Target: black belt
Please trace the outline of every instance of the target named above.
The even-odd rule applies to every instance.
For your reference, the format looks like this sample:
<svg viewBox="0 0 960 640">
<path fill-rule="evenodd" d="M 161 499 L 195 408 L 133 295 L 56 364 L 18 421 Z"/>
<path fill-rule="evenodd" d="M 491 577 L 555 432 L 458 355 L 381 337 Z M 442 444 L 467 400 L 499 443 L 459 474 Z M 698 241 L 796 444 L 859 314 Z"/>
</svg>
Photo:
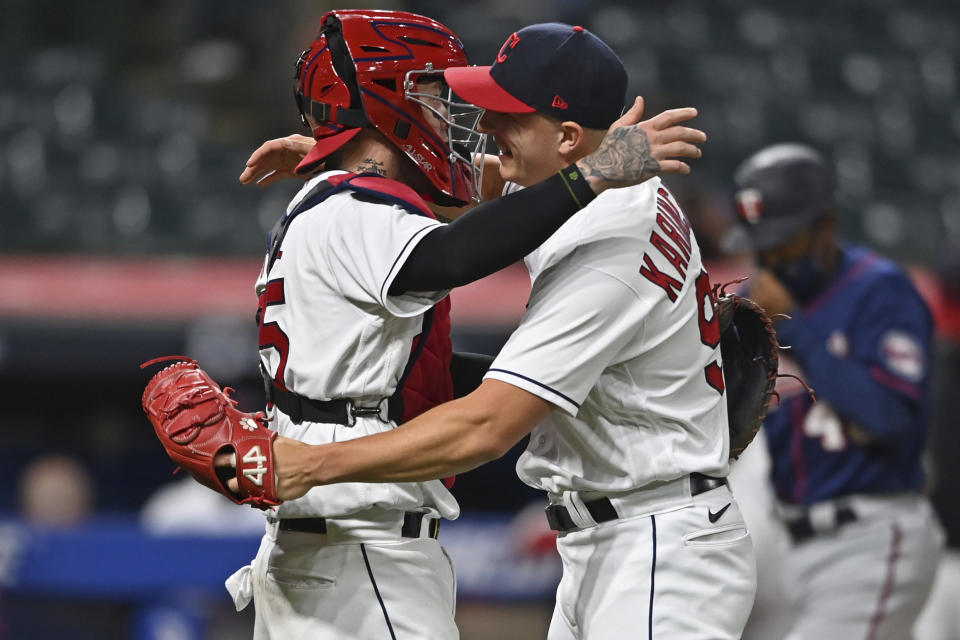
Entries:
<svg viewBox="0 0 960 640">
<path fill-rule="evenodd" d="M 351 399 L 315 400 L 280 388 L 272 382 L 269 389 L 269 400 L 296 424 L 306 421 L 320 423 L 340 424 L 347 426 L 354 426 L 357 417 L 368 416 L 382 417 L 381 406 L 389 400 L 383 397 L 376 406 L 364 407 L 354 405 Z M 390 400 L 387 406 L 387 419 L 397 421 L 396 410 L 402 411 L 401 403 Z"/>
<path fill-rule="evenodd" d="M 800 544 L 820 534 L 835 530 L 846 524 L 854 522 L 858 519 L 856 512 L 849 505 L 837 505 L 834 511 L 833 522 L 826 525 L 815 527 L 809 513 L 804 513 L 800 515 L 784 519 L 785 526 L 794 544 Z"/>
<path fill-rule="evenodd" d="M 574 522 L 566 507 L 560 504 L 550 504 L 545 509 L 548 522 L 552 530 L 564 532 L 579 528 Z M 619 517 L 609 498 L 604 497 L 584 503 L 593 520 L 598 523 L 616 519 Z M 693 473 L 689 475 L 690 480 L 691 496 L 695 496 L 727 484 L 726 478 L 717 478 L 698 473 Z"/>
<path fill-rule="evenodd" d="M 327 534 L 327 519 L 322 517 L 313 517 L 311 518 L 293 518 L 279 519 L 278 529 L 282 531 L 322 534 Z M 405 538 L 420 538 L 422 533 L 422 521 L 425 516 L 424 512 L 405 511 L 401 532 L 401 536 Z M 440 518 L 433 518 L 428 526 L 427 537 L 437 539 L 440 526 Z"/>
</svg>

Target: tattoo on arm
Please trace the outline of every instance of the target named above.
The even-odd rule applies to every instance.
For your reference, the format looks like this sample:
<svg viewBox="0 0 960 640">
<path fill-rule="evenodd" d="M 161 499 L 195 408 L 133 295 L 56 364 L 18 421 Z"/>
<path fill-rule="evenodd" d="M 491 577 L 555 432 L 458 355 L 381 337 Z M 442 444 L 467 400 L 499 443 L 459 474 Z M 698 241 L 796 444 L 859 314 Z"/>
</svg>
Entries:
<svg viewBox="0 0 960 640">
<path fill-rule="evenodd" d="M 645 180 L 659 173 L 660 165 L 657 159 L 653 157 L 649 140 L 646 134 L 638 125 L 615 129 L 607 135 L 598 149 L 577 164 L 586 178 L 594 177 L 611 182 L 632 182 Z"/>
<path fill-rule="evenodd" d="M 386 176 L 386 170 L 383 163 L 370 158 L 365 158 L 357 164 L 355 168 L 355 173 L 374 173 L 382 176 Z"/>
</svg>

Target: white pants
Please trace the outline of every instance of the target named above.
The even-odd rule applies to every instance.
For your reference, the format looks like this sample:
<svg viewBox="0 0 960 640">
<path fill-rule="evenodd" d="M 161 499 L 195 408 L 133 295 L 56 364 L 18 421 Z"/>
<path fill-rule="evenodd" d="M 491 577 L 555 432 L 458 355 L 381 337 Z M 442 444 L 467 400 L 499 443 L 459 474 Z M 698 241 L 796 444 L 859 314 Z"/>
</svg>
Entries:
<svg viewBox="0 0 960 640">
<path fill-rule="evenodd" d="M 872 640 L 906 640 L 912 637 L 912 627 L 927 597 L 934 578 L 942 542 L 941 529 L 927 500 L 920 496 L 907 495 L 900 497 L 855 497 L 849 500 L 851 507 L 858 515 L 858 520 L 844 525 L 832 532 L 818 535 L 793 547 L 781 572 L 790 601 L 794 621 L 787 640 L 823 640 L 827 638 L 868 638 Z"/>
<path fill-rule="evenodd" d="M 557 546 L 563 562 L 563 572 L 548 636 L 549 640 L 620 640 L 627 638 L 686 640 L 739 640 L 756 595 L 756 567 L 752 543 L 736 502 L 726 486 L 690 498 L 688 494 L 682 504 L 654 513 L 642 514 L 642 507 L 634 507 L 636 514 L 560 535 Z M 712 524 L 709 516 L 727 508 Z"/>
<path fill-rule="evenodd" d="M 960 551 L 953 549 L 944 554 L 939 565 L 933 587 L 926 604 L 920 615 L 914 628 L 916 640 L 957 640 L 960 636 L 960 606 L 958 606 L 958 594 L 960 594 Z"/>
<path fill-rule="evenodd" d="M 249 570 L 249 581 L 256 609 L 254 640 L 454 640 L 460 637 L 454 619 L 456 592 L 455 574 L 449 557 L 437 540 L 427 537 L 413 539 L 370 534 L 352 536 L 347 532 L 323 534 L 281 531 L 269 525 L 257 555 Z M 239 609 L 243 604 L 232 585 L 243 581 L 242 570 L 227 582 Z"/>
</svg>

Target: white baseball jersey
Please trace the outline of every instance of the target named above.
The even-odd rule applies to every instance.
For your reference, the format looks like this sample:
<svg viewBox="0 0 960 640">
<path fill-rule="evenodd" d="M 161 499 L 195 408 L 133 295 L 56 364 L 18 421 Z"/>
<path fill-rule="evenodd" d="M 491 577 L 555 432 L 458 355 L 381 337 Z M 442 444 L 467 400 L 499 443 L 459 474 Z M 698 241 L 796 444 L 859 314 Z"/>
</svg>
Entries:
<svg viewBox="0 0 960 640">
<path fill-rule="evenodd" d="M 413 338 L 422 331 L 422 314 L 447 295 L 447 291 L 407 293 L 395 297 L 387 293 L 398 271 L 418 242 L 440 223 L 424 216 L 414 215 L 399 206 L 356 199 L 348 190 L 331 195 L 318 207 L 294 217 L 270 272 L 260 274 L 256 291 L 267 295 L 263 321 L 265 331 L 273 332 L 272 346 L 261 347 L 260 358 L 270 375 L 283 380 L 288 390 L 316 401 L 350 397 L 361 407 L 392 395 L 409 356 Z M 403 511 L 433 506 L 443 517 L 456 518 L 459 512 L 456 501 L 439 480 L 421 483 L 376 484 L 356 483 L 316 487 L 301 499 L 284 502 L 279 508 L 280 517 L 315 516 L 338 517 L 377 505 Z M 345 440 L 393 429 L 393 425 L 372 417 L 359 418 L 354 426 L 308 423 L 294 424 L 278 410 L 273 425 L 282 435 L 315 445 Z M 308 182 L 287 208 L 290 214 L 319 181 L 342 172 L 324 172 Z"/>
<path fill-rule="evenodd" d="M 711 298 L 711 287 L 688 223 L 670 194 L 656 178 L 635 187 L 604 192 L 525 259 L 533 282 L 526 315 L 486 374 L 546 399 L 558 408 L 532 431 L 529 445 L 516 464 L 519 476 L 529 484 L 547 491 L 553 504 L 563 504 L 578 527 L 560 534 L 557 544 L 564 568 L 548 636 L 550 640 L 614 640 L 631 628 L 644 637 L 739 639 L 755 597 L 756 569 L 751 539 L 732 494 L 725 485 L 694 495 L 686 476 L 694 472 L 715 476 L 727 475 L 729 439 L 719 345 L 720 331 Z M 585 503 L 601 496 L 608 497 L 618 517 L 596 524 Z"/>
<path fill-rule="evenodd" d="M 719 331 L 710 300 L 710 286 L 695 238 L 673 197 L 656 178 L 635 187 L 606 191 L 574 216 L 526 260 L 533 284 L 526 315 L 485 375 L 525 389 L 560 408 L 532 431 L 530 444 L 517 463 L 518 474 L 526 483 L 554 494 L 570 491 L 609 493 L 629 491 L 657 481 L 673 480 L 693 472 L 726 476 L 729 440 L 719 345 Z"/>
</svg>

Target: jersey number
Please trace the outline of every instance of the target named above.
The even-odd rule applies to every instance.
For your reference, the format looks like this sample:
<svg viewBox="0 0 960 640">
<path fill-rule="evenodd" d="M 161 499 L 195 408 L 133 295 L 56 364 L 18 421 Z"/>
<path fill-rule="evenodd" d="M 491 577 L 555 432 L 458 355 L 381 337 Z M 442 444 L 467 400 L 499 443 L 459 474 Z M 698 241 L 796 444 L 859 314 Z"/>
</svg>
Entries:
<svg viewBox="0 0 960 640">
<path fill-rule="evenodd" d="M 811 438 L 820 438 L 821 446 L 824 451 L 841 451 L 846 448 L 847 444 L 841 420 L 825 403 L 821 402 L 812 406 L 804 419 L 803 426 L 805 435 Z"/>
<path fill-rule="evenodd" d="M 280 389 L 286 390 L 284 379 L 285 369 L 289 351 L 289 340 L 287 336 L 276 322 L 265 323 L 265 319 L 267 308 L 273 305 L 285 304 L 283 285 L 283 278 L 268 282 L 264 291 L 260 294 L 258 315 L 259 319 L 259 347 L 261 351 L 271 347 L 277 350 L 280 357 L 276 372 L 274 376 L 274 381 Z"/>
<path fill-rule="evenodd" d="M 263 455 L 259 445 L 254 445 L 242 458 L 242 462 L 245 463 L 243 467 L 243 475 L 251 482 L 257 486 L 263 486 L 263 477 L 267 471 L 267 467 L 263 464 L 269 459 Z"/>
<path fill-rule="evenodd" d="M 715 301 L 708 275 L 705 271 L 701 271 L 695 282 L 697 301 L 700 336 L 703 344 L 715 350 L 720 343 L 721 334 Z M 721 368 L 716 359 L 704 368 L 705 377 L 708 384 L 719 393 L 723 393 L 725 385 Z"/>
</svg>

